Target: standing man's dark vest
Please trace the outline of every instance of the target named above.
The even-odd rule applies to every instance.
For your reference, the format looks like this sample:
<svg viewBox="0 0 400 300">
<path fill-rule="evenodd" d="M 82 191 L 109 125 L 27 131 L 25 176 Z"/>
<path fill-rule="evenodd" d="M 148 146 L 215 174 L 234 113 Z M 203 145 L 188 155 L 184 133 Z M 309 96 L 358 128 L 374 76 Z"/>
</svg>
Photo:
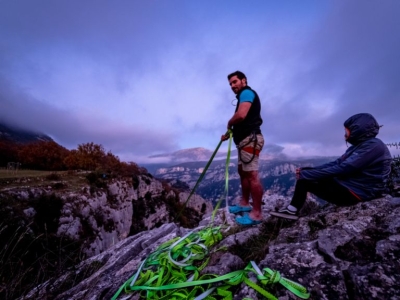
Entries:
<svg viewBox="0 0 400 300">
<path fill-rule="evenodd" d="M 260 127 L 263 121 L 260 114 L 261 109 L 261 105 L 260 100 L 256 92 L 247 86 L 240 90 L 236 96 L 238 100 L 235 112 L 237 112 L 240 102 L 239 104 L 240 95 L 244 90 L 249 89 L 255 93 L 255 97 L 247 115 L 243 121 L 237 124 L 233 125 L 233 138 L 236 145 L 238 145 L 241 141 L 252 133 L 259 134 L 261 133 Z"/>
</svg>

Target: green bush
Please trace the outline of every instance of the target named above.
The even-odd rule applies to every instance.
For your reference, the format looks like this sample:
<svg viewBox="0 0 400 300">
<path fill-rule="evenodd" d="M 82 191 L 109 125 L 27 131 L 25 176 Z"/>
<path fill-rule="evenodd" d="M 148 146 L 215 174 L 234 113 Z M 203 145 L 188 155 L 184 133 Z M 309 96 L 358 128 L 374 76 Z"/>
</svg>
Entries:
<svg viewBox="0 0 400 300">
<path fill-rule="evenodd" d="M 391 166 L 391 173 L 389 179 L 387 183 L 387 187 L 389 191 L 389 192 L 392 196 L 396 196 L 396 191 L 399 187 L 400 183 L 400 156 L 395 156 L 393 159 Z"/>
<path fill-rule="evenodd" d="M 90 186 L 100 188 L 106 188 L 107 186 L 107 176 L 104 174 L 97 172 L 92 172 L 86 175 L 86 179 L 88 180 Z"/>
</svg>

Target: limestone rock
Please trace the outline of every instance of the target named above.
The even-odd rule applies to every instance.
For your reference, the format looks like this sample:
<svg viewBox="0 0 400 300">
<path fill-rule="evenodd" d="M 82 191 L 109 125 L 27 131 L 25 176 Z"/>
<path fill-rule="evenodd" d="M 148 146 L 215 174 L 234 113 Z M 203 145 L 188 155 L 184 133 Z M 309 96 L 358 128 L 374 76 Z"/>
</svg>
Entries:
<svg viewBox="0 0 400 300">
<path fill-rule="evenodd" d="M 186 198 L 188 193 L 176 194 L 171 190 L 166 190 L 162 183 L 151 176 L 146 174 L 136 176 L 132 181 L 111 179 L 105 188 L 94 189 L 89 186 L 85 186 L 78 192 L 71 192 L 67 193 L 54 191 L 44 187 L 9 189 L 5 192 L 0 193 L 0 196 L 10 196 L 19 200 L 24 207 L 23 212 L 29 224 L 36 215 L 34 208 L 30 206 L 30 200 L 45 195 L 55 195 L 61 198 L 63 203 L 57 223 L 58 227 L 56 231 L 58 236 L 64 236 L 75 241 L 82 241 L 82 251 L 86 257 L 97 255 L 129 236 L 143 230 L 150 230 L 173 221 L 176 214 L 176 212 L 170 204 Z M 193 195 L 189 205 L 199 220 L 204 214 L 212 212 L 212 205 L 198 195 Z M 167 199 L 171 199 L 168 203 Z"/>
<path fill-rule="evenodd" d="M 210 202 L 205 200 L 201 197 L 199 195 L 193 194 L 187 203 L 187 206 L 192 208 L 204 214 L 208 214 L 212 212 L 213 211 L 213 207 L 211 203 Z M 179 199 L 180 203 L 185 203 L 191 193 L 183 192 L 179 194 Z"/>
<path fill-rule="evenodd" d="M 300 219 L 296 221 L 285 221 L 268 215 L 268 210 L 264 211 L 265 222 L 257 227 L 245 228 L 238 228 L 233 221 L 234 217 L 223 207 L 213 216 L 212 212 L 204 216 L 199 228 L 206 226 L 220 226 L 225 238 L 213 249 L 226 249 L 212 252 L 208 266 L 203 271 L 221 275 L 244 268 L 248 263 L 238 252 L 241 248 L 257 247 L 248 243 L 274 229 L 279 233 L 262 246 L 263 257 L 257 262 L 259 269 L 270 268 L 279 272 L 281 276 L 299 283 L 306 287 L 311 295 L 310 299 L 400 299 L 399 281 L 400 259 L 400 199 L 386 197 L 348 207 L 324 206 L 314 210 L 304 210 Z M 190 229 L 180 227 L 172 222 L 153 229 L 141 232 L 115 242 L 101 252 L 84 261 L 74 269 L 35 288 L 23 299 L 110 299 L 124 282 L 133 275 L 142 261 L 160 244 L 175 237 L 185 235 Z M 233 299 L 250 298 L 256 300 L 265 298 L 242 282 Z M 264 288 L 280 299 L 297 299 L 294 295 L 278 283 Z M 97 208 L 95 204 L 89 198 L 80 198 L 82 214 L 86 213 L 85 207 Z M 281 204 L 282 199 L 271 197 L 268 209 Z M 76 221 L 74 217 L 66 217 L 64 221 L 71 224 Z M 99 195 L 99 201 L 104 205 L 107 197 Z M 249 279 L 260 284 L 254 274 Z M 134 294 L 128 299 L 137 299 Z M 117 201 L 125 201 L 123 196 Z"/>
</svg>

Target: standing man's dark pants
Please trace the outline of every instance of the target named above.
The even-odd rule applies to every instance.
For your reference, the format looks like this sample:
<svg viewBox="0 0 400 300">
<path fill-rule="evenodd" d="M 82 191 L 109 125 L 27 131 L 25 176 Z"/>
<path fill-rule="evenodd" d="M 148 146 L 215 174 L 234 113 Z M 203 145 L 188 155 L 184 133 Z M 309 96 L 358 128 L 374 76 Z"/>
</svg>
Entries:
<svg viewBox="0 0 400 300">
<path fill-rule="evenodd" d="M 313 181 L 301 179 L 297 180 L 294 193 L 292 200 L 290 204 L 300 210 L 304 204 L 306 200 L 307 196 L 307 191 L 326 201 L 335 204 L 339 206 L 349 206 L 354 205 L 360 202 L 348 189 L 342 186 L 333 179 Z"/>
</svg>

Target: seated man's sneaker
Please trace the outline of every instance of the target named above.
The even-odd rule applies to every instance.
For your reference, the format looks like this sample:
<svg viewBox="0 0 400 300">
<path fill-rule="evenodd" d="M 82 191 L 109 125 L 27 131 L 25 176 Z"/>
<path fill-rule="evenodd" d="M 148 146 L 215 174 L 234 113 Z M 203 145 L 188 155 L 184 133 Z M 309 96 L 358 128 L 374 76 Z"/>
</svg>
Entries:
<svg viewBox="0 0 400 300">
<path fill-rule="evenodd" d="M 295 212 L 290 210 L 286 207 L 281 209 L 280 209 L 276 211 L 272 211 L 271 210 L 270 215 L 281 218 L 293 220 L 297 220 L 299 218 L 298 216 L 298 212 Z"/>
</svg>

